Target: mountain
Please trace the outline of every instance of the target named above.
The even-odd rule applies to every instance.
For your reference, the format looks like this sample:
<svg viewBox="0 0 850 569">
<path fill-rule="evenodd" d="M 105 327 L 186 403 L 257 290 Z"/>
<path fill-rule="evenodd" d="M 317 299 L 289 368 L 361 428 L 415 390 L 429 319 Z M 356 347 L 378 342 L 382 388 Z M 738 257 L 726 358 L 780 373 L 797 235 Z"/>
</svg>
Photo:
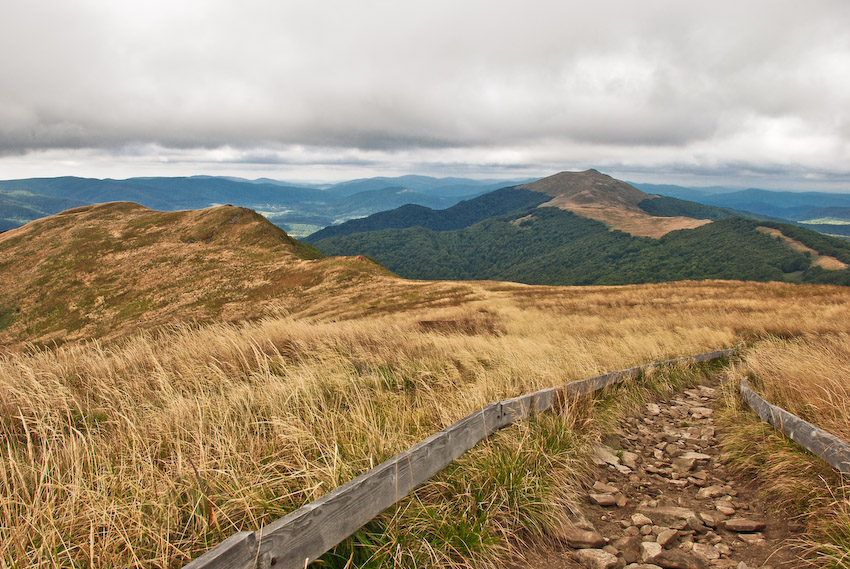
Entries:
<svg viewBox="0 0 850 569">
<path fill-rule="evenodd" d="M 294 239 L 252 210 L 230 206 L 174 212 L 154 211 L 134 203 L 117 202 L 71 209 L 0 234 L 0 345 L 23 340 L 43 343 L 64 341 L 86 337 L 112 337 L 133 329 L 153 328 L 167 323 L 252 318 L 265 314 L 273 307 L 295 306 L 309 298 L 309 291 L 343 289 L 353 283 L 389 275 L 384 269 L 363 259 L 324 259 L 318 251 Z"/>
<path fill-rule="evenodd" d="M 470 200 L 466 200 L 446 209 L 438 211 L 417 205 L 406 205 L 391 211 L 380 212 L 364 218 L 349 221 L 340 225 L 330 226 L 309 236 L 306 240 L 311 242 L 331 237 L 392 228 L 422 227 L 436 231 L 443 231 L 463 228 L 494 216 L 506 214 L 516 210 L 536 206 L 548 200 L 546 195 L 513 187 L 508 187 L 488 193 Z"/>
<path fill-rule="evenodd" d="M 673 230 L 696 228 L 709 222 L 704 219 L 698 219 L 682 216 L 655 216 L 644 210 L 639 204 L 656 196 L 649 195 L 626 183 L 592 169 L 582 172 L 564 172 L 518 187 L 550 195 L 553 199 L 542 205 L 570 211 L 584 217 L 601 221 L 613 229 L 624 231 L 635 236 L 659 237 Z"/>
<path fill-rule="evenodd" d="M 715 187 L 711 188 L 689 188 L 671 185 L 635 184 L 639 188 L 668 196 L 690 200 L 708 205 L 741 211 L 752 217 L 781 221 L 790 221 L 802 226 L 824 233 L 850 236 L 850 194 L 844 193 L 776 191 L 752 188 L 744 189 Z"/>
<path fill-rule="evenodd" d="M 195 176 L 191 177 L 147 177 L 122 180 L 81 178 L 74 177 L 40 178 L 0 181 L 0 230 L 18 227 L 29 221 L 76 206 L 117 201 L 129 201 L 160 210 L 200 209 L 221 204 L 232 204 L 257 210 L 280 227 L 297 236 L 306 235 L 326 226 L 412 203 L 434 208 L 450 207 L 468 194 L 478 194 L 505 186 L 507 182 L 479 181 L 456 178 L 441 179 L 418 176 L 361 180 L 324 189 L 315 186 L 303 187 L 267 179 L 249 180 L 231 177 Z M 55 204 L 47 207 L 47 201 Z"/>
<path fill-rule="evenodd" d="M 434 211 L 427 208 L 408 206 L 328 227 L 307 237 L 307 241 L 313 242 L 330 237 L 393 228 L 397 229 L 419 226 L 437 231 L 460 229 L 486 219 L 529 207 L 544 206 L 556 207 L 607 223 L 611 227 L 638 235 L 658 237 L 674 229 L 703 225 L 709 220 L 741 214 L 732 211 L 679 200 L 646 194 L 627 184 L 594 170 L 582 172 L 565 172 L 527 184 L 504 188 L 464 201 L 442 211 Z"/>
<path fill-rule="evenodd" d="M 774 191 L 758 189 L 748 189 L 740 191 L 704 197 L 701 202 L 711 205 L 733 208 L 798 221 L 820 216 L 810 211 L 825 208 L 850 208 L 850 194 L 815 192 L 804 192 Z"/>
<path fill-rule="evenodd" d="M 426 194 L 448 197 L 461 197 L 480 194 L 519 183 L 521 181 L 491 180 L 477 180 L 461 178 L 437 178 L 426 176 L 410 175 L 395 177 L 378 177 L 355 180 L 339 183 L 329 187 L 326 191 L 342 197 L 349 196 L 360 192 L 395 187 L 402 187 Z"/>
<path fill-rule="evenodd" d="M 659 184 L 628 182 L 633 186 L 649 194 L 656 194 L 673 197 L 681 199 L 700 202 L 704 198 L 711 195 L 729 193 L 745 189 L 738 187 L 717 186 L 705 187 L 686 187 L 670 184 Z"/>
<path fill-rule="evenodd" d="M 622 284 L 708 278 L 850 284 L 850 243 L 791 225 L 746 219 L 731 210 L 647 194 L 628 184 L 592 170 L 584 172 L 565 172 L 530 184 L 499 190 L 501 198 L 525 196 L 528 201 L 517 200 L 514 212 L 498 211 L 481 196 L 440 212 L 405 207 L 329 228 L 308 237 L 308 241 L 327 254 L 365 254 L 403 277 L 425 279 L 480 279 L 509 280 L 533 284 Z M 461 207 L 473 214 L 457 220 L 452 210 Z"/>
<path fill-rule="evenodd" d="M 76 200 L 65 198 L 59 198 L 35 193 L 24 190 L 0 190 L 0 232 L 19 227 L 32 220 L 58 213 L 65 210 L 85 205 L 87 203 Z"/>
</svg>

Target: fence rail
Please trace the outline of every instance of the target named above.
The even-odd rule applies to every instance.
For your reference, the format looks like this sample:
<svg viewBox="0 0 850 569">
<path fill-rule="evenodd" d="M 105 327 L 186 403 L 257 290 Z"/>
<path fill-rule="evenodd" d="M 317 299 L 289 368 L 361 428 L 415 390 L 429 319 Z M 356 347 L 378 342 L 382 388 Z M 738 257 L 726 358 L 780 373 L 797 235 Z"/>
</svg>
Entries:
<svg viewBox="0 0 850 569">
<path fill-rule="evenodd" d="M 850 475 L 850 444 L 785 410 L 780 407 L 770 404 L 753 390 L 745 379 L 741 379 L 739 386 L 742 397 L 757 414 L 763 420 L 780 430 L 797 443 L 829 464 L 844 475 Z"/>
<path fill-rule="evenodd" d="M 186 565 L 183 569 L 301 569 L 334 547 L 385 510 L 396 503 L 495 431 L 526 418 L 534 412 L 542 412 L 557 406 L 561 398 L 585 395 L 626 380 L 635 378 L 648 369 L 685 363 L 699 363 L 731 356 L 736 350 L 728 349 L 634 367 L 568 383 L 561 387 L 550 388 L 503 401 L 491 403 L 312 502 L 254 532 L 246 531 L 235 534 Z"/>
</svg>

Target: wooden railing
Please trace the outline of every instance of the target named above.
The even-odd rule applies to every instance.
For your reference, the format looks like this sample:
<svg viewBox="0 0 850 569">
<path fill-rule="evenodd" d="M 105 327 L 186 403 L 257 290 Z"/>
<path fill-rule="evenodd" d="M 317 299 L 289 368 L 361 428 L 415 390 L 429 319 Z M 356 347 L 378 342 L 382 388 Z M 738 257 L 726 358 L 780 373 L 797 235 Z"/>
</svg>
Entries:
<svg viewBox="0 0 850 569">
<path fill-rule="evenodd" d="M 741 379 L 739 386 L 742 397 L 759 416 L 763 420 L 772 425 L 797 443 L 829 464 L 844 475 L 850 475 L 850 444 L 779 407 L 769 403 L 754 391 L 745 380 Z"/>
<path fill-rule="evenodd" d="M 398 502 L 417 487 L 438 473 L 482 440 L 502 428 L 554 407 L 564 398 L 589 394 L 608 386 L 637 377 L 650 368 L 677 364 L 706 362 L 730 356 L 736 351 L 729 349 L 649 364 L 604 374 L 490 404 L 437 433 L 314 501 L 254 532 L 248 531 L 237 533 L 185 566 L 185 569 L 301 569 L 341 542 L 386 509 Z"/>
</svg>

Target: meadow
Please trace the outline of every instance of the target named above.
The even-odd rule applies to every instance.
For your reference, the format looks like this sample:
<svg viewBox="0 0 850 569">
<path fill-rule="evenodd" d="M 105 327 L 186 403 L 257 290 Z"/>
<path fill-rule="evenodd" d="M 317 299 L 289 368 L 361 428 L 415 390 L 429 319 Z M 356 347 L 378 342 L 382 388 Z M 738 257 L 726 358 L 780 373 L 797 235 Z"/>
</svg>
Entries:
<svg viewBox="0 0 850 569">
<path fill-rule="evenodd" d="M 726 371 L 764 378 L 758 388 L 766 388 L 777 374 L 765 364 L 789 348 L 813 351 L 813 376 L 819 376 L 817 361 L 837 359 L 837 390 L 813 392 L 822 409 L 808 413 L 828 425 L 841 422 L 847 387 L 846 363 L 833 356 L 847 340 L 850 292 L 842 287 L 712 281 L 614 287 L 534 287 L 490 282 L 429 285 L 388 280 L 363 299 L 328 297 L 285 314 L 278 311 L 251 322 L 174 326 L 108 340 L 6 351 L 0 358 L 0 567 L 179 567 L 236 531 L 256 529 L 321 495 L 487 403 L 608 371 L 675 357 L 741 345 L 747 347 L 747 359 Z M 698 370 L 672 370 L 646 379 L 645 387 L 622 391 L 598 405 L 583 402 L 499 432 L 319 562 L 331 566 L 492 567 L 509 555 L 521 555 L 523 540 L 549 538 L 576 506 L 577 492 L 586 476 L 588 450 L 618 414 L 680 383 L 700 380 Z M 798 398 L 806 411 L 811 392 L 794 395 L 762 391 L 782 403 Z M 807 357 L 791 355 L 788 375 L 793 386 L 797 363 Z"/>
</svg>

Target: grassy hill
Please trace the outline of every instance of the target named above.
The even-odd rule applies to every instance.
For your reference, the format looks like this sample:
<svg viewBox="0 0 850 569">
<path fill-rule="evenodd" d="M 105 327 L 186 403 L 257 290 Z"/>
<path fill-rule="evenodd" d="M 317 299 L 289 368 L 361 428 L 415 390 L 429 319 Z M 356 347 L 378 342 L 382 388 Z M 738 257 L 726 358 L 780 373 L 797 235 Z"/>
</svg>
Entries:
<svg viewBox="0 0 850 569">
<path fill-rule="evenodd" d="M 31 342 L 61 342 L 84 337 L 115 337 L 133 330 L 150 328 L 177 321 L 233 320 L 260 316 L 273 306 L 292 307 L 302 301 L 305 292 L 387 275 L 384 269 L 362 259 L 323 259 L 318 250 L 297 241 L 253 211 L 228 205 L 204 210 L 157 212 L 133 203 L 119 202 L 78 208 L 29 223 L 23 227 L 0 235 L 0 343 Z"/>
</svg>

